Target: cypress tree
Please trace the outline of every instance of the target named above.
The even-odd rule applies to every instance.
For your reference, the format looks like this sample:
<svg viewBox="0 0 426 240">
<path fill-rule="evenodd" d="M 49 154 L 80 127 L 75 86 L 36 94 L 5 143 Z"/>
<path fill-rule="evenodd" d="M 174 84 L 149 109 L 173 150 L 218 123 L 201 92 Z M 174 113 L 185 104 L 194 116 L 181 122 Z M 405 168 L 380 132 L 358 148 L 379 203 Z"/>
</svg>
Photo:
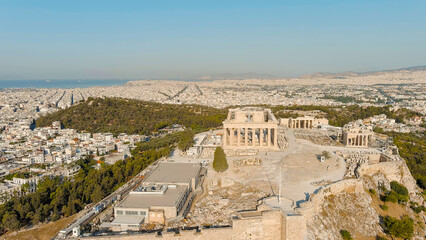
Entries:
<svg viewBox="0 0 426 240">
<path fill-rule="evenodd" d="M 222 148 L 221 147 L 217 147 L 214 154 L 213 169 L 214 167 L 215 171 L 220 172 L 226 171 L 228 168 L 228 166 L 226 156 Z"/>
</svg>

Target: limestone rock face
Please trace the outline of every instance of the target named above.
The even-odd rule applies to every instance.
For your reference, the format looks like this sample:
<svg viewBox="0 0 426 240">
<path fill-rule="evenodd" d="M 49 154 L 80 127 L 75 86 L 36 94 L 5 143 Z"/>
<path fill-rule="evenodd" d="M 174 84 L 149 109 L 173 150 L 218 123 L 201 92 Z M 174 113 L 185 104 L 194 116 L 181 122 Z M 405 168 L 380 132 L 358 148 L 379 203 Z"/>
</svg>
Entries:
<svg viewBox="0 0 426 240">
<path fill-rule="evenodd" d="M 372 196 L 365 191 L 351 191 L 350 185 L 356 183 L 356 180 L 346 179 L 341 182 L 330 185 L 330 187 L 339 184 L 343 186 L 346 182 L 348 186 L 343 191 L 337 192 L 341 188 L 335 187 L 330 195 L 324 195 L 322 201 L 316 201 L 316 206 L 311 216 L 307 221 L 307 229 L 308 239 L 318 240 L 320 239 L 341 240 L 340 231 L 343 229 L 349 231 L 354 236 L 366 236 L 373 237 L 380 233 L 384 233 L 379 223 L 380 214 L 372 207 Z M 410 195 L 410 201 L 415 201 L 421 205 L 425 205 L 424 199 L 418 194 L 419 190 L 416 185 L 416 183 L 404 161 L 397 161 L 395 162 L 383 162 L 376 164 L 362 164 L 356 169 L 360 182 L 360 188 L 365 190 L 374 189 L 380 193 L 381 190 L 380 185 L 390 190 L 390 181 L 396 181 L 407 187 Z M 417 228 L 412 239 L 422 239 L 426 231 L 424 228 Z M 414 219 L 425 219 L 424 214 L 417 215 L 406 206 L 407 214 Z"/>
<path fill-rule="evenodd" d="M 341 240 L 340 230 L 344 229 L 350 231 L 353 236 L 357 234 L 368 236 L 376 236 L 377 233 L 382 231 L 379 222 L 379 217 L 371 205 L 372 198 L 367 193 L 352 193 L 342 192 L 335 195 L 331 195 L 326 198 L 322 205 L 322 211 L 314 214 L 312 218 L 307 221 L 308 239 L 316 240 L 322 239 L 337 240 Z"/>
<path fill-rule="evenodd" d="M 416 182 L 412 176 L 404 160 L 400 161 L 394 162 L 383 162 L 378 164 L 366 165 L 362 165 L 358 170 L 360 176 L 367 175 L 371 176 L 377 173 L 383 173 L 387 180 L 392 181 L 396 181 L 405 186 L 409 190 L 410 195 L 414 195 L 418 192 Z"/>
</svg>

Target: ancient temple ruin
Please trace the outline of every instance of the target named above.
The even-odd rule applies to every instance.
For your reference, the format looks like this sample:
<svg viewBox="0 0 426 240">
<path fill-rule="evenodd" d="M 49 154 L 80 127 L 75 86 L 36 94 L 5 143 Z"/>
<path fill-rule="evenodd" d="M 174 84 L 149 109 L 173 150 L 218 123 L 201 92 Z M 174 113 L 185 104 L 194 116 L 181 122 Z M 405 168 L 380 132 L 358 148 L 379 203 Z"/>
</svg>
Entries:
<svg viewBox="0 0 426 240">
<path fill-rule="evenodd" d="M 373 133 L 372 129 L 368 128 L 356 127 L 345 126 L 343 129 L 343 144 L 348 147 L 361 147 L 368 148 L 370 140 L 373 134 Z"/>
<path fill-rule="evenodd" d="M 271 150 L 279 150 L 278 139 L 278 126 L 279 122 L 273 114 L 271 110 L 258 107 L 245 107 L 243 108 L 230 109 L 227 118 L 223 123 L 224 132 L 223 136 L 222 145 L 224 149 L 248 149 Z"/>
</svg>

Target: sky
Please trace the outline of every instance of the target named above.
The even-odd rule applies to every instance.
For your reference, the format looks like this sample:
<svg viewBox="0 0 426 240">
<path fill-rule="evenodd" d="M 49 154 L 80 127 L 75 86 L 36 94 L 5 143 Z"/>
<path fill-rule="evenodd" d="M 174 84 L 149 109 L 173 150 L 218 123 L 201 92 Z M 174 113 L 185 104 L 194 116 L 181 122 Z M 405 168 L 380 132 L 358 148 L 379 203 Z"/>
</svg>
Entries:
<svg viewBox="0 0 426 240">
<path fill-rule="evenodd" d="M 426 0 L 399 0 L 355 0 L 310 0 L 253 1 L 247 0 L 182 1 L 142 0 L 136 1 L 80 0 L 66 1 L 0 0 L 0 80 L 37 79 L 154 79 L 193 78 L 212 74 L 257 72 L 282 77 L 292 77 L 315 72 L 372 71 L 426 65 Z"/>
</svg>

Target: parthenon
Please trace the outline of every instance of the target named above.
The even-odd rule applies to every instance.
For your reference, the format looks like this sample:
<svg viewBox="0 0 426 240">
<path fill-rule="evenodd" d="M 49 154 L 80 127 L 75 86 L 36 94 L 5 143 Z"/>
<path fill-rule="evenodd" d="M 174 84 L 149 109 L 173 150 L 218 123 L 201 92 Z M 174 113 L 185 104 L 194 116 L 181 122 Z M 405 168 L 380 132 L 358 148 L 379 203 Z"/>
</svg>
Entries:
<svg viewBox="0 0 426 240">
<path fill-rule="evenodd" d="M 227 118 L 223 123 L 224 133 L 222 143 L 224 149 L 264 149 L 277 150 L 279 149 L 278 142 L 278 121 L 273 114 L 271 110 L 258 107 L 246 107 L 244 108 L 230 109 Z"/>
</svg>

